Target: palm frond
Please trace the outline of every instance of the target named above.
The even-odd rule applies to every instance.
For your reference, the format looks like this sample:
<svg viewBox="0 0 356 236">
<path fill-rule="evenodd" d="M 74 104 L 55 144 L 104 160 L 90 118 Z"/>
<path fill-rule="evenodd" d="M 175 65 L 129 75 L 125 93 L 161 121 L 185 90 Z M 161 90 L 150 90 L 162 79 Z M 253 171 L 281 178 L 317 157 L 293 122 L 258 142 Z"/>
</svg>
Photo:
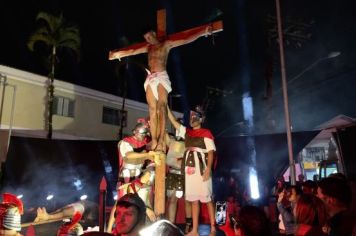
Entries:
<svg viewBox="0 0 356 236">
<path fill-rule="evenodd" d="M 41 42 L 47 45 L 48 46 L 53 45 L 53 40 L 52 42 L 51 38 L 46 35 L 42 34 L 33 34 L 29 39 L 27 43 L 27 47 L 28 47 L 30 51 L 34 51 L 34 45 L 39 42 Z"/>
<path fill-rule="evenodd" d="M 58 17 L 52 15 L 45 12 L 41 12 L 37 15 L 36 20 L 37 21 L 41 21 L 41 20 L 45 22 L 47 27 L 48 27 L 49 31 L 53 33 L 57 31 L 57 29 L 61 27 L 62 24 L 63 26 L 63 18 L 62 16 Z"/>
</svg>

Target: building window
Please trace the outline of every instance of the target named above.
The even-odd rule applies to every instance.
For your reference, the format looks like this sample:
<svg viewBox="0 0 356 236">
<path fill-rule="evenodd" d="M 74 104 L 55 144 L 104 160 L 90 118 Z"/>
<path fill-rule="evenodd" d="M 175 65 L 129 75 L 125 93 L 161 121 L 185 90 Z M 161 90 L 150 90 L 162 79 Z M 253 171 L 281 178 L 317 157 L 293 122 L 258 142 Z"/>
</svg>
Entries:
<svg viewBox="0 0 356 236">
<path fill-rule="evenodd" d="M 118 109 L 107 107 L 104 106 L 103 108 L 102 119 L 102 123 L 120 126 L 122 120 L 123 124 L 123 128 L 127 126 L 127 111 L 123 111 Z"/>
<path fill-rule="evenodd" d="M 53 106 L 53 114 L 56 115 L 68 117 L 74 117 L 74 109 L 75 101 L 72 99 L 64 97 L 56 96 L 54 97 Z"/>
</svg>

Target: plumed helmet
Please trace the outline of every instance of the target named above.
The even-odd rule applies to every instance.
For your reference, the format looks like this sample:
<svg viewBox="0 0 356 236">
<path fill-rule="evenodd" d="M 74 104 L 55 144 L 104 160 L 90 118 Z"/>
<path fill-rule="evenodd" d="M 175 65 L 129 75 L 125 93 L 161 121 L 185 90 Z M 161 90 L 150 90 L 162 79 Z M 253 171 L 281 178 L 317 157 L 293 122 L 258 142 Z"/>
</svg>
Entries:
<svg viewBox="0 0 356 236">
<path fill-rule="evenodd" d="M 11 230 L 20 231 L 21 229 L 21 214 L 23 214 L 23 202 L 14 195 L 9 193 L 4 193 L 3 196 L 3 201 L 0 205 L 0 229 L 7 229 Z"/>
<path fill-rule="evenodd" d="M 202 124 L 205 118 L 205 113 L 202 106 L 197 105 L 194 109 L 190 111 L 190 118 L 194 120 L 199 120 Z"/>
<path fill-rule="evenodd" d="M 143 118 L 139 118 L 137 121 L 137 123 L 132 131 L 133 131 L 134 135 L 136 133 L 142 134 L 140 135 L 145 135 L 145 136 L 149 135 L 149 124 L 147 120 L 148 119 Z"/>
</svg>

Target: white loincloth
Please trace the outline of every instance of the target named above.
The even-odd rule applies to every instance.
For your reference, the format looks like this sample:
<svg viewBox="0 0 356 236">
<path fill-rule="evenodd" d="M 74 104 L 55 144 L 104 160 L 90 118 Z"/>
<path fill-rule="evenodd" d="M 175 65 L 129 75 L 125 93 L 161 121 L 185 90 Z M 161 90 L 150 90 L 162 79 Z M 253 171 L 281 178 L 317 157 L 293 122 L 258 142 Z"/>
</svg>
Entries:
<svg viewBox="0 0 356 236">
<path fill-rule="evenodd" d="M 145 91 L 147 90 L 147 86 L 150 86 L 154 96 L 155 97 L 157 101 L 158 99 L 158 85 L 160 84 L 166 89 L 167 93 L 170 93 L 172 90 L 170 81 L 168 75 L 166 71 L 151 73 L 147 70 L 148 74 L 145 81 L 144 86 Z"/>
</svg>

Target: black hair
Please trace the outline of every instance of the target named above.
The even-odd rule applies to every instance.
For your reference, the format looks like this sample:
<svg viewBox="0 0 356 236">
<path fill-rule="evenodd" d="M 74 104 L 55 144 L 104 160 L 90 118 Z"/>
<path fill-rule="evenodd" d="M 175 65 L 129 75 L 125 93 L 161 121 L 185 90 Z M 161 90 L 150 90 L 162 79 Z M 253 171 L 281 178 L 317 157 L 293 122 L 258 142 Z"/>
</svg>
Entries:
<svg viewBox="0 0 356 236">
<path fill-rule="evenodd" d="M 321 190 L 324 195 L 334 198 L 340 203 L 347 207 L 351 204 L 352 198 L 352 192 L 350 187 L 348 183 L 345 179 L 332 177 L 327 177 L 329 178 L 325 178 L 320 181 L 319 180 L 318 186 Z"/>
</svg>

